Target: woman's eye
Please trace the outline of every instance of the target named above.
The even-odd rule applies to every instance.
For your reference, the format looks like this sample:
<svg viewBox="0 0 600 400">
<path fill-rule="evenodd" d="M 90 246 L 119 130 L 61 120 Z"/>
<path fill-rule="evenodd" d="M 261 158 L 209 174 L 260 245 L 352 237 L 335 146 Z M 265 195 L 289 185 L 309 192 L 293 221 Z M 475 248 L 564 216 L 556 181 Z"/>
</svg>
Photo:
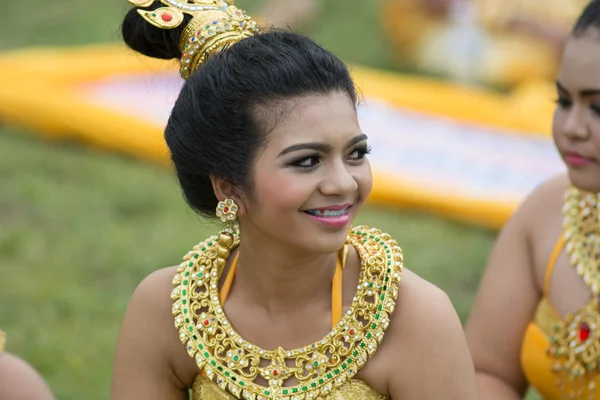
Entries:
<svg viewBox="0 0 600 400">
<path fill-rule="evenodd" d="M 309 157 L 305 157 L 295 161 L 291 163 L 291 165 L 303 168 L 311 168 L 316 166 L 320 164 L 320 158 L 317 156 L 311 156 Z"/>
<path fill-rule="evenodd" d="M 564 97 L 560 97 L 555 101 L 559 107 L 564 109 L 568 108 L 572 105 L 572 101 L 569 99 Z"/>
<path fill-rule="evenodd" d="M 364 159 L 366 155 L 371 153 L 371 148 L 365 145 L 355 149 L 356 150 L 352 151 L 349 157 L 352 160 L 359 160 Z"/>
</svg>

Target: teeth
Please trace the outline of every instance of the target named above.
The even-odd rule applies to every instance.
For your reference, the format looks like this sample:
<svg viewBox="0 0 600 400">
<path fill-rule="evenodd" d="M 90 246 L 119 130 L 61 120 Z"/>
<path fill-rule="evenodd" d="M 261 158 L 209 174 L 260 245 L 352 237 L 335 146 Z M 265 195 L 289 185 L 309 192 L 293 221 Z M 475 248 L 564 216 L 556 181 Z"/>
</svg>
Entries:
<svg viewBox="0 0 600 400">
<path fill-rule="evenodd" d="M 315 216 L 334 217 L 338 217 L 344 215 L 348 212 L 347 208 L 342 210 L 336 211 L 332 211 L 328 210 L 324 211 L 314 210 L 308 210 L 307 213 L 308 213 Z"/>
</svg>

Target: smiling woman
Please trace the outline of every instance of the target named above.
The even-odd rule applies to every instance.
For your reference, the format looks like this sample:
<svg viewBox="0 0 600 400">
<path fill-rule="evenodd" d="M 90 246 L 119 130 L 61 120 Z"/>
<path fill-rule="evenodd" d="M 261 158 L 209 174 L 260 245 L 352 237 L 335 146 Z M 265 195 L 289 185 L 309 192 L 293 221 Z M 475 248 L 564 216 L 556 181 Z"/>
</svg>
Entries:
<svg viewBox="0 0 600 400">
<path fill-rule="evenodd" d="M 140 283 L 128 308 L 119 339 L 111 399 L 186 399 L 191 387 L 195 399 L 398 399 L 409 400 L 436 398 L 469 400 L 476 398 L 474 370 L 456 313 L 445 294 L 404 268 L 402 249 L 389 235 L 370 227 L 351 227 L 372 188 L 367 139 L 360 129 L 356 111 L 357 93 L 347 68 L 339 59 L 304 36 L 282 31 L 257 32 L 256 24 L 238 8 L 219 0 L 173 1 L 131 1 L 137 6 L 124 18 L 123 35 L 130 48 L 158 58 L 181 58 L 181 75 L 187 79 L 169 119 L 165 136 L 184 196 L 192 208 L 205 215 L 215 215 L 226 225 L 219 234 L 200 243 L 189 252 L 181 265 L 156 272 Z"/>
</svg>

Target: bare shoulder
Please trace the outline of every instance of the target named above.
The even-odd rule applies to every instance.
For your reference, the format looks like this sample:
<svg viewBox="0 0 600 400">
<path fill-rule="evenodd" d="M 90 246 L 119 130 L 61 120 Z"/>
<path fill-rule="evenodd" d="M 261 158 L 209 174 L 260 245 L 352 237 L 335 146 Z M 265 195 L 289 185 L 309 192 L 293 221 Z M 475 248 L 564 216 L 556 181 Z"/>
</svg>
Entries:
<svg viewBox="0 0 600 400">
<path fill-rule="evenodd" d="M 553 215 L 560 215 L 563 203 L 563 196 L 569 185 L 569 181 L 566 174 L 560 174 L 544 182 L 529 195 L 512 219 L 522 219 L 528 226 L 535 225 Z"/>
<path fill-rule="evenodd" d="M 390 329 L 388 333 L 390 342 L 389 363 L 392 374 L 389 386 L 392 398 L 412 399 L 423 398 L 476 399 L 475 373 L 461 323 L 451 301 L 445 292 L 410 271 L 405 270 L 399 290 L 396 308 L 391 318 Z M 428 382 L 427 386 L 421 383 Z"/>
<path fill-rule="evenodd" d="M 52 400 L 53 396 L 45 381 L 32 366 L 23 360 L 9 353 L 0 353 L 0 399 L 23 400 Z"/>
<path fill-rule="evenodd" d="M 180 342 L 174 325 L 170 295 L 173 289 L 172 281 L 176 273 L 177 267 L 169 267 L 151 273 L 135 289 L 126 312 L 119 336 L 113 375 L 112 399 L 131 398 L 135 394 L 143 393 L 145 398 L 179 399 L 184 396 L 193 379 L 193 364 L 187 355 L 183 346 Z"/>
</svg>

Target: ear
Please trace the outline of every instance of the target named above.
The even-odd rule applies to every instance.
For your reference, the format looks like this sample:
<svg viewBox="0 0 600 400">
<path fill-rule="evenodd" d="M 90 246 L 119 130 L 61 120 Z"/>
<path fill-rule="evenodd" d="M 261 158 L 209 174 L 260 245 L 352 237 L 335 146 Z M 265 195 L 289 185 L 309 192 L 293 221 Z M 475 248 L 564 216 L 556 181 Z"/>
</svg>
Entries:
<svg viewBox="0 0 600 400">
<path fill-rule="evenodd" d="M 233 200 L 237 204 L 238 208 L 238 217 L 244 215 L 247 209 L 245 205 L 245 198 L 239 187 L 238 187 L 230 182 L 222 179 L 211 177 L 211 181 L 214 193 L 219 201 L 223 201 L 228 198 Z"/>
</svg>

